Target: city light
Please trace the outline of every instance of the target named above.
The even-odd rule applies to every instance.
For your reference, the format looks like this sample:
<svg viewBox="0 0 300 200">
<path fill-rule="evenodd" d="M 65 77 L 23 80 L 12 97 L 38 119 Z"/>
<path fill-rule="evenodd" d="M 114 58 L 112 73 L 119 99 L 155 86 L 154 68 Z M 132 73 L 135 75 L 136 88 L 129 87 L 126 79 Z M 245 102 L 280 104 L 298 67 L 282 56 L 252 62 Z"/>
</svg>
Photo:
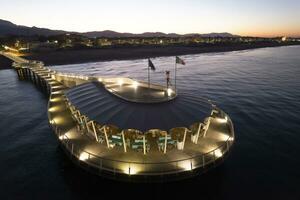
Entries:
<svg viewBox="0 0 300 200">
<path fill-rule="evenodd" d="M 287 37 L 285 36 L 283 37 L 282 38 L 282 42 L 285 42 L 287 39 Z"/>
</svg>

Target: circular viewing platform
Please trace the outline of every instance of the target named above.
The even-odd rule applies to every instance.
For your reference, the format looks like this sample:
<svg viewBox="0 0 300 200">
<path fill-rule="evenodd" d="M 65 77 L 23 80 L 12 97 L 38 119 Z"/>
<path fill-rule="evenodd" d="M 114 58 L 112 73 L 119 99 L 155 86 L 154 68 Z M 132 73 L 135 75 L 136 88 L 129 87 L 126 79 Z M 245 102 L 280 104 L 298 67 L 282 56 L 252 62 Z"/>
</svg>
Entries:
<svg viewBox="0 0 300 200">
<path fill-rule="evenodd" d="M 118 97 L 131 102 L 142 103 L 157 103 L 169 101 L 173 99 L 177 96 L 176 91 L 171 88 L 166 87 L 159 85 L 151 84 L 146 82 L 138 81 L 129 78 L 119 77 L 117 78 L 100 78 L 98 79 L 104 86 L 107 90 Z"/>
</svg>

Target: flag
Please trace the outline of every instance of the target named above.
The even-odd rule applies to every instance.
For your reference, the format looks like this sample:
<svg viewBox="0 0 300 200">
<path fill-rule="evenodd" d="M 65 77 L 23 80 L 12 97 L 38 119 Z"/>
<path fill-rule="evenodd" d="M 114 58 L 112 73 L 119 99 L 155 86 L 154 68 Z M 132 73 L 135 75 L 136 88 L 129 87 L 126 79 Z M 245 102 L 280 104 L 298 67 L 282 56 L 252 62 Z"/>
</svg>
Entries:
<svg viewBox="0 0 300 200">
<path fill-rule="evenodd" d="M 183 60 L 177 56 L 176 57 L 176 63 L 179 64 L 185 65 L 185 64 L 184 60 Z"/>
<path fill-rule="evenodd" d="M 156 70 L 154 69 L 156 69 L 154 65 L 150 59 L 148 59 L 148 67 L 152 68 L 150 69 L 154 71 Z"/>
</svg>

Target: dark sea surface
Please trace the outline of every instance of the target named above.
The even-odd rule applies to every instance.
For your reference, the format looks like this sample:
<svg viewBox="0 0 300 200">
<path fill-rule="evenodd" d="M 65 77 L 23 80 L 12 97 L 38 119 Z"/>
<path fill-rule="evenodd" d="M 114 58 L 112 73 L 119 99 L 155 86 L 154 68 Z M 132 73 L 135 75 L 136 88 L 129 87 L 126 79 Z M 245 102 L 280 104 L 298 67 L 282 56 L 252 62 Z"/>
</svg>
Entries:
<svg viewBox="0 0 300 200">
<path fill-rule="evenodd" d="M 18 80 L 16 72 L 11 69 L 0 70 L 0 199 L 83 199 L 93 198 L 102 199 L 106 198 L 139 199 L 147 198 L 158 199 L 170 199 L 175 197 L 185 199 L 300 199 L 300 46 L 268 48 L 236 52 L 204 54 L 181 56 L 187 62 L 186 66 L 178 66 L 178 81 L 179 95 L 188 95 L 208 98 L 214 101 L 226 112 L 231 116 L 235 127 L 236 141 L 231 153 L 223 164 L 205 174 L 189 180 L 171 183 L 144 184 L 122 183 L 107 180 L 91 175 L 75 166 L 70 162 L 61 149 L 58 142 L 49 127 L 47 119 L 47 97 L 30 82 Z M 57 66 L 51 67 L 59 71 L 102 76 L 127 76 L 141 80 L 146 80 L 147 74 L 147 60 L 133 60 L 131 61 L 117 61 Z M 152 81 L 158 83 L 164 83 L 164 70 L 174 70 L 174 57 L 163 57 L 152 59 L 157 68 L 151 75 Z"/>
</svg>

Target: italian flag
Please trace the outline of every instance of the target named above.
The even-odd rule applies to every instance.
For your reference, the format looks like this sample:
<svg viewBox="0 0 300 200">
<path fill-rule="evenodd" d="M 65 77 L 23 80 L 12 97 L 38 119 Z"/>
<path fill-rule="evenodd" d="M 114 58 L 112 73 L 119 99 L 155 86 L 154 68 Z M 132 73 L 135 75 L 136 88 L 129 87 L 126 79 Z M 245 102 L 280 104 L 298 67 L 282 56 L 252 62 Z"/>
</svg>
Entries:
<svg viewBox="0 0 300 200">
<path fill-rule="evenodd" d="M 176 57 L 176 63 L 178 64 L 185 65 L 185 64 L 184 60 L 183 60 L 177 56 Z"/>
</svg>

